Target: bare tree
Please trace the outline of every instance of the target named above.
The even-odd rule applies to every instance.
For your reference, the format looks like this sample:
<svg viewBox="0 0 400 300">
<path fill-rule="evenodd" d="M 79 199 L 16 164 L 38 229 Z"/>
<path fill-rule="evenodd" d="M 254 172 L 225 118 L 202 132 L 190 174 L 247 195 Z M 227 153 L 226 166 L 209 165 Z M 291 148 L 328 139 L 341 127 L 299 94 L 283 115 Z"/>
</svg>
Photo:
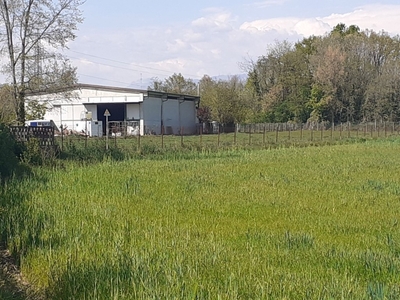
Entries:
<svg viewBox="0 0 400 300">
<path fill-rule="evenodd" d="M 2 54 L 7 56 L 7 62 L 2 71 L 10 78 L 12 89 L 12 98 L 15 103 L 17 122 L 21 124 L 25 123 L 25 102 L 27 94 L 40 91 L 51 92 L 62 90 L 76 82 L 76 71 L 69 63 L 68 59 L 57 53 L 57 49 L 67 48 L 67 43 L 76 37 L 77 25 L 83 21 L 79 7 L 85 2 L 82 0 L 0 0 L 0 42 Z"/>
</svg>

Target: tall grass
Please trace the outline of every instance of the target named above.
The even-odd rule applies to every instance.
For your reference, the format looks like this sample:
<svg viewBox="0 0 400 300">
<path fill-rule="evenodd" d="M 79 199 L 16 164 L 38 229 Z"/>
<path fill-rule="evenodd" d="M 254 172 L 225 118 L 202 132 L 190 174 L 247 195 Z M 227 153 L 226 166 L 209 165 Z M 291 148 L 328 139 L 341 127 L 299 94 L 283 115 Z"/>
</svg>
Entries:
<svg viewBox="0 0 400 300">
<path fill-rule="evenodd" d="M 72 163 L 59 170 L 35 169 L 36 176 L 21 182 L 9 182 L 1 191 L 0 229 L 2 238 L 19 261 L 23 275 L 50 299 L 328 299 L 400 299 L 400 232 L 399 228 L 400 190 L 400 143 L 397 139 L 317 148 L 288 148 L 259 151 L 199 152 L 162 160 L 147 159 L 122 161 L 109 160 L 83 167 Z"/>
</svg>

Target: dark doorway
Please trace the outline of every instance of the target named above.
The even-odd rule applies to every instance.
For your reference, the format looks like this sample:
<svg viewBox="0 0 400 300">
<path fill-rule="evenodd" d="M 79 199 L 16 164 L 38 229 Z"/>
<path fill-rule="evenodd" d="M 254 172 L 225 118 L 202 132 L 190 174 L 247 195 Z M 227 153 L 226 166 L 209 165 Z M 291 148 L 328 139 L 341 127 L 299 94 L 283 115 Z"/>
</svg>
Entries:
<svg viewBox="0 0 400 300">
<path fill-rule="evenodd" d="M 109 103 L 107 104 L 97 104 L 97 117 L 99 121 L 102 121 L 103 127 L 103 132 L 105 135 L 106 127 L 106 118 L 104 114 L 107 108 L 110 113 L 111 114 L 108 119 L 110 121 L 125 121 L 126 111 L 126 104 L 122 103 Z"/>
</svg>

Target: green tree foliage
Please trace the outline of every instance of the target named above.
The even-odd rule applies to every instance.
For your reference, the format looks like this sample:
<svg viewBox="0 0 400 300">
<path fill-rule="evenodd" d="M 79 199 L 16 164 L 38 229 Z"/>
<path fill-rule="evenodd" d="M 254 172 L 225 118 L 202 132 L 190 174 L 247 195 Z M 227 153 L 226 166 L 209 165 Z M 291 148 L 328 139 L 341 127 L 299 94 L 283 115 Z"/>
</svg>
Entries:
<svg viewBox="0 0 400 300">
<path fill-rule="evenodd" d="M 208 106 L 202 106 L 197 109 L 197 117 L 200 123 L 207 123 L 211 121 L 212 121 L 211 110 Z"/>
<path fill-rule="evenodd" d="M 228 80 L 215 80 L 208 76 L 204 76 L 200 81 L 201 107 L 208 107 L 211 111 L 211 116 L 213 121 L 217 121 L 222 124 L 232 124 L 246 121 L 249 109 L 245 88 L 245 84 L 236 76 L 234 76 Z"/>
<path fill-rule="evenodd" d="M 27 103 L 26 112 L 26 119 L 29 120 L 38 120 L 43 119 L 44 116 L 46 112 L 47 108 L 46 104 L 41 103 L 37 100 L 36 99 L 32 99 Z"/>
<path fill-rule="evenodd" d="M 182 74 L 178 74 L 174 73 L 174 74 L 167 78 L 163 81 L 156 78 L 153 79 L 151 86 L 148 87 L 149 90 L 162 92 L 179 94 L 192 95 L 198 95 L 198 88 L 196 83 L 191 79 L 186 79 Z"/>
<path fill-rule="evenodd" d="M 16 153 L 17 148 L 14 139 L 11 135 L 8 127 L 3 124 L 0 124 L 0 154 L 1 152 L 0 159 L 0 182 L 6 178 L 13 174 L 17 167 L 19 162 Z"/>
<path fill-rule="evenodd" d="M 361 31 L 358 26 L 352 25 L 348 27 L 344 24 L 337 24 L 330 33 L 319 37 L 312 36 L 304 39 L 293 46 L 286 42 L 277 43 L 255 62 L 248 64 L 248 72 L 247 89 L 251 91 L 254 98 L 261 104 L 261 115 L 253 115 L 258 119 L 274 122 L 301 121 L 332 121 L 336 122 L 351 121 L 358 122 L 378 119 L 396 121 L 400 120 L 400 110 L 399 106 L 400 94 L 399 88 L 400 82 L 400 36 L 391 37 L 386 32 Z"/>
<path fill-rule="evenodd" d="M 75 68 L 71 67 L 67 58 L 54 50 L 65 48 L 68 42 L 74 39 L 77 26 L 83 20 L 79 8 L 84 2 L 83 0 L 1 0 L 0 5 L 0 39 L 2 48 L 7 58 L 3 70 L 10 80 L 10 84 L 12 88 L 12 99 L 18 123 L 24 124 L 26 117 L 25 104 L 28 94 L 39 91 L 54 92 L 61 88 L 67 87 L 76 82 Z"/>
<path fill-rule="evenodd" d="M 308 101 L 311 88 L 311 75 L 309 65 L 309 57 L 313 51 L 312 44 L 313 37 L 295 45 L 285 42 L 278 42 L 268 50 L 267 54 L 261 57 L 255 62 L 250 62 L 248 77 L 247 88 L 252 91 L 256 101 L 260 104 L 259 113 L 255 116 L 257 120 L 262 120 L 270 122 L 286 122 L 290 120 L 305 121 L 309 114 L 307 106 L 305 105 Z M 260 110 L 264 117 L 263 119 L 260 115 Z"/>
<path fill-rule="evenodd" d="M 16 118 L 15 109 L 15 104 L 13 100 L 13 96 L 12 87 L 8 85 L 4 85 L 0 87 L 0 123 L 6 124 L 10 124 L 14 122 L 15 122 Z"/>
<path fill-rule="evenodd" d="M 306 122 L 310 121 L 345 122 L 356 122 L 380 120 L 400 121 L 400 36 L 393 37 L 384 32 L 362 31 L 355 25 L 347 26 L 341 23 L 335 26 L 332 31 L 322 36 L 311 36 L 293 44 L 286 41 L 277 42 L 269 47 L 266 53 L 254 61 L 251 60 L 241 64 L 247 73 L 247 81 L 243 82 L 235 76 L 227 80 L 216 80 L 206 75 L 200 80 L 199 89 L 201 97 L 199 118 L 230 124 L 238 122 Z M 175 74 L 163 81 L 154 80 L 150 89 L 167 92 L 197 95 L 197 87 L 192 80 L 186 79 L 180 74 Z"/>
</svg>

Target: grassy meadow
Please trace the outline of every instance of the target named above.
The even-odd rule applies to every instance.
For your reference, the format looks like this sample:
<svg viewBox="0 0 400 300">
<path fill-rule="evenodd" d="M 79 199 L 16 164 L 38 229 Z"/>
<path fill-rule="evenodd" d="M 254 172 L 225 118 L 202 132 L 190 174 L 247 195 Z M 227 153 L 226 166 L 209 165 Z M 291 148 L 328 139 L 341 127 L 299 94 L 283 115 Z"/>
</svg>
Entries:
<svg viewBox="0 0 400 300">
<path fill-rule="evenodd" d="M 246 132 L 193 135 L 189 136 L 169 135 L 148 135 L 141 137 L 133 136 L 125 138 L 123 137 L 110 137 L 108 142 L 110 148 L 117 149 L 125 153 L 131 153 L 132 150 L 144 153 L 158 153 L 168 151 L 200 151 L 198 150 L 214 151 L 238 149 L 254 150 L 294 146 L 298 147 L 309 146 L 310 144 L 319 145 L 329 145 L 341 143 L 347 143 L 350 141 L 358 141 L 368 139 L 391 138 L 400 136 L 400 126 L 393 124 L 389 126 L 385 124 L 384 128 L 369 126 L 360 126 L 347 127 L 342 124 L 326 130 L 322 126 L 312 129 L 291 131 L 287 130 L 283 131 L 275 131 L 270 129 L 263 131 L 261 126 L 256 130 L 249 125 L 246 128 Z M 106 145 L 106 138 L 91 138 L 83 136 L 65 136 L 62 138 L 58 136 L 56 140 L 60 147 L 75 156 L 80 156 L 80 150 L 87 148 L 91 148 L 104 149 Z"/>
<path fill-rule="evenodd" d="M 106 160 L 101 163 L 83 165 L 69 162 L 54 169 L 38 168 L 33 170 L 34 176 L 8 182 L 0 192 L 0 235 L 16 258 L 25 277 L 34 287 L 49 299 L 400 299 L 400 140 L 393 138 L 385 140 L 371 140 L 356 144 L 298 148 L 293 147 L 265 150 L 208 151 L 192 152 L 186 155 L 170 155 L 165 159 Z"/>
</svg>

